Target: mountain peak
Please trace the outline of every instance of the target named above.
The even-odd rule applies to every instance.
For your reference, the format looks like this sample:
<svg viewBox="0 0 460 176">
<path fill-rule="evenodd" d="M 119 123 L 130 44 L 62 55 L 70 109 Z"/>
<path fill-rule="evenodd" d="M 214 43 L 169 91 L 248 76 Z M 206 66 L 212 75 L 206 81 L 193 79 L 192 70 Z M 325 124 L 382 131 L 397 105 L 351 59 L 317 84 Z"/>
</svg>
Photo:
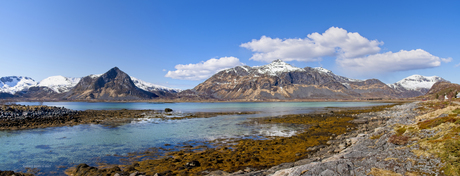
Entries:
<svg viewBox="0 0 460 176">
<path fill-rule="evenodd" d="M 121 71 L 118 67 L 114 67 L 109 70 L 109 71 L 113 70 L 114 71 Z"/>
<path fill-rule="evenodd" d="M 297 71 L 305 71 L 305 70 L 301 68 L 295 67 L 279 59 L 275 59 L 277 60 L 271 61 L 273 62 L 267 65 L 255 67 L 253 68 L 257 69 L 258 73 L 263 74 L 268 74 L 272 76 L 275 76 L 279 74 L 279 73 Z"/>
<path fill-rule="evenodd" d="M 277 60 L 273 60 L 272 63 L 286 63 L 280 59 L 275 59 Z"/>
</svg>

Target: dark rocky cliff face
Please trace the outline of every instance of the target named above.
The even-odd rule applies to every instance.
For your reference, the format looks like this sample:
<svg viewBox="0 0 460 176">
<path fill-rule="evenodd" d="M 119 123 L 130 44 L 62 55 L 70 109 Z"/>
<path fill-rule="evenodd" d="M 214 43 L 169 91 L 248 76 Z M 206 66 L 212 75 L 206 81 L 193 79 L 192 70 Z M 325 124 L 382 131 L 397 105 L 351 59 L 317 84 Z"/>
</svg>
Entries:
<svg viewBox="0 0 460 176">
<path fill-rule="evenodd" d="M 4 92 L 0 93 L 0 99 L 14 98 L 14 95 L 13 95 L 9 93 L 2 93 Z"/>
<path fill-rule="evenodd" d="M 75 88 L 68 92 L 64 97 L 71 100 L 82 99 L 115 100 L 127 100 L 150 99 L 154 98 L 159 96 L 155 94 L 138 88 L 134 84 L 130 77 L 125 73 L 116 67 L 114 67 L 104 74 L 98 77 L 93 77 L 89 76 L 82 78 Z"/>
<path fill-rule="evenodd" d="M 17 97 L 25 98 L 33 100 L 34 99 L 49 99 L 58 100 L 63 95 L 58 93 L 57 93 L 47 87 L 43 87 L 35 86 L 34 87 L 30 87 L 27 91 L 22 92 L 18 92 L 14 95 Z"/>
</svg>

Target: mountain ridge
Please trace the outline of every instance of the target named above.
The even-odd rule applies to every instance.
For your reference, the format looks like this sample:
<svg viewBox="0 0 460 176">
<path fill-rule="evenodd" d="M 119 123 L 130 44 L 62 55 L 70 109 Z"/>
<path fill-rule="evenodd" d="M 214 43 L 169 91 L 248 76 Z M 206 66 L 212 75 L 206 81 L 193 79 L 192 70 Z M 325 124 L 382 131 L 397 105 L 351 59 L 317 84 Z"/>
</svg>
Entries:
<svg viewBox="0 0 460 176">
<path fill-rule="evenodd" d="M 168 88 L 149 83 L 128 75 L 115 67 L 103 74 L 94 74 L 79 78 L 70 78 L 62 76 L 51 76 L 37 83 L 27 76 L 19 78 L 30 81 L 25 86 L 19 85 L 20 79 L 7 83 L 10 90 L 17 83 L 19 87 L 15 87 L 16 92 L 9 93 L 0 88 L 1 98 L 19 97 L 28 98 L 45 98 L 74 100 L 78 99 L 85 100 L 96 99 L 119 100 L 136 100 L 157 98 L 174 99 L 189 99 L 204 100 L 208 99 L 223 100 L 263 100 L 278 99 L 282 100 L 303 99 L 359 99 L 404 98 L 420 96 L 429 90 L 426 88 L 438 81 L 445 81 L 442 77 L 413 75 L 392 84 L 386 84 L 377 79 L 358 80 L 337 75 L 331 71 L 321 67 L 313 67 L 298 68 L 280 60 L 275 60 L 267 65 L 250 67 L 245 65 L 222 70 L 212 76 L 192 89 L 184 90 Z M 12 80 L 19 77 L 2 77 L 0 80 Z M 0 86 L 6 85 L 4 82 L 0 82 Z M 115 78 L 120 74 L 121 78 Z"/>
</svg>

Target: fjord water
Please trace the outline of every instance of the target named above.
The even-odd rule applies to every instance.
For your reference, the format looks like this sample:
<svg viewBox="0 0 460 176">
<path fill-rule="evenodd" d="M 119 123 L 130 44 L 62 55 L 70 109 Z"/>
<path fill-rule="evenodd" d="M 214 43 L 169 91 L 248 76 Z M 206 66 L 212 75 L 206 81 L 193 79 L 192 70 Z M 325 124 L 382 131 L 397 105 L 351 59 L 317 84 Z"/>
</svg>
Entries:
<svg viewBox="0 0 460 176">
<path fill-rule="evenodd" d="M 249 126 L 240 124 L 252 118 L 291 114 L 308 113 L 326 107 L 356 107 L 380 105 L 385 103 L 355 102 L 259 102 L 199 103 L 99 103 L 77 102 L 21 102 L 17 104 L 30 105 L 44 105 L 62 107 L 77 110 L 98 109 L 141 109 L 162 110 L 169 107 L 176 112 L 232 112 L 261 111 L 257 114 L 233 115 L 225 115 L 209 118 L 200 118 L 181 120 L 168 120 L 146 119 L 113 127 L 108 127 L 100 125 L 81 125 L 69 127 L 56 127 L 40 129 L 9 131 L 0 131 L 0 170 L 25 171 L 26 167 L 36 168 L 49 174 L 57 170 L 58 176 L 68 167 L 83 163 L 94 165 L 101 162 L 117 163 L 119 158 L 113 155 L 125 155 L 131 152 L 140 152 L 152 147 L 163 147 L 167 144 L 175 145 L 189 141 L 203 141 L 224 138 L 256 136 L 288 136 L 294 134 L 296 129 L 280 126 Z"/>
</svg>

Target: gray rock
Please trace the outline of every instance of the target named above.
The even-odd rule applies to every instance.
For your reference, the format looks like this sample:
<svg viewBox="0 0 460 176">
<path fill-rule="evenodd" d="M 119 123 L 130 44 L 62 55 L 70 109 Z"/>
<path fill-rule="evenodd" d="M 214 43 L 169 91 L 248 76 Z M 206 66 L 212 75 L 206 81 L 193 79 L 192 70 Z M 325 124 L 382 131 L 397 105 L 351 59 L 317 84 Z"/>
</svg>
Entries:
<svg viewBox="0 0 460 176">
<path fill-rule="evenodd" d="M 221 170 L 215 170 L 217 171 L 213 171 L 208 174 L 208 176 L 224 176 L 231 175 L 229 173 Z"/>
<path fill-rule="evenodd" d="M 319 174 L 321 175 L 319 176 L 340 176 L 338 174 L 331 170 L 327 169 Z"/>
</svg>

